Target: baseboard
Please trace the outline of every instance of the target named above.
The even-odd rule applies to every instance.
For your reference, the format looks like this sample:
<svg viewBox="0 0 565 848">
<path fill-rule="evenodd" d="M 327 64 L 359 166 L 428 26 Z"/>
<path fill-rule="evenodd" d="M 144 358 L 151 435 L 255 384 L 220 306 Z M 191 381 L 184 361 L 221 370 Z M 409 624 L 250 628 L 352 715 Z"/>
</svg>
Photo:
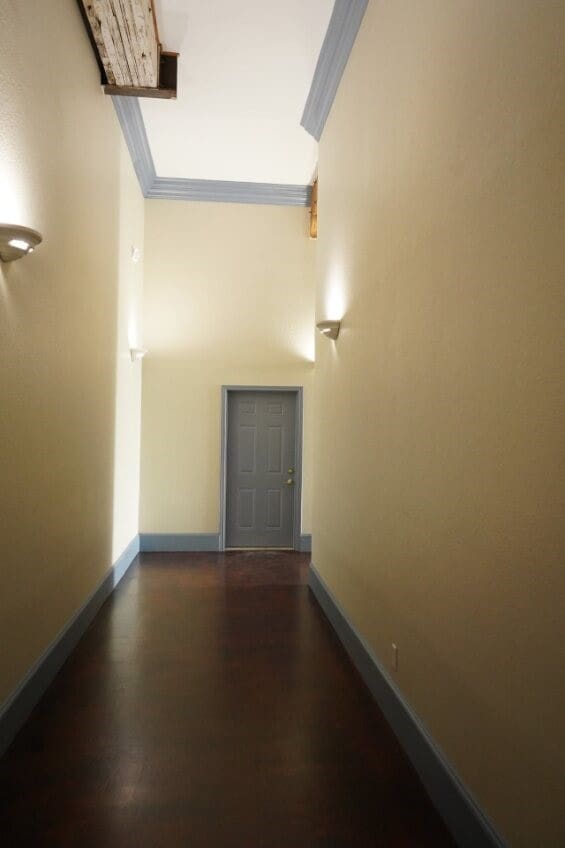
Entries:
<svg viewBox="0 0 565 848">
<path fill-rule="evenodd" d="M 33 665 L 17 687 L 0 707 L 0 757 L 4 753 L 46 690 L 89 626 L 104 602 L 114 590 L 129 568 L 139 551 L 139 537 L 136 535 L 90 596 L 68 622 L 58 635 Z"/>
<path fill-rule="evenodd" d="M 425 727 L 347 617 L 312 564 L 309 573 L 309 587 L 380 708 L 419 775 L 429 795 L 458 844 L 462 848 L 505 848 L 506 844 L 479 807 Z"/>
<path fill-rule="evenodd" d="M 299 546 L 298 550 L 301 552 L 311 552 L 312 548 L 312 536 L 309 534 L 301 534 L 299 540 Z"/>
<path fill-rule="evenodd" d="M 210 552 L 219 551 L 219 533 L 198 533 L 176 534 L 154 533 L 140 533 L 140 551 L 145 552 Z"/>
<path fill-rule="evenodd" d="M 120 556 L 116 561 L 112 569 L 113 575 L 113 589 L 117 586 L 128 570 L 133 561 L 140 551 L 140 538 L 138 533 L 131 541 Z"/>
<path fill-rule="evenodd" d="M 140 551 L 145 552 L 218 552 L 220 548 L 219 533 L 198 533 L 176 534 L 154 533 L 140 533 Z M 301 534 L 299 538 L 299 544 L 298 551 L 303 552 L 311 552 L 311 534 Z"/>
</svg>

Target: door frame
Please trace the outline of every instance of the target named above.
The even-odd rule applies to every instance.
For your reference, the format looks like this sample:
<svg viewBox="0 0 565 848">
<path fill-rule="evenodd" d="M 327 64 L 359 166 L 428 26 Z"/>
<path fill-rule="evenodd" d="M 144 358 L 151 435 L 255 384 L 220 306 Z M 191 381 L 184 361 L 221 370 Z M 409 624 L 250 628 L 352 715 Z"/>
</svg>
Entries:
<svg viewBox="0 0 565 848">
<path fill-rule="evenodd" d="M 247 392 L 251 391 L 260 392 L 294 393 L 296 397 L 295 412 L 295 470 L 296 477 L 294 507 L 293 547 L 295 551 L 300 551 L 302 501 L 302 465 L 303 443 L 303 386 L 267 386 L 245 385 L 221 385 L 221 449 L 220 472 L 220 517 L 219 550 L 225 552 L 226 532 L 227 490 L 227 450 L 228 428 L 228 393 Z"/>
</svg>

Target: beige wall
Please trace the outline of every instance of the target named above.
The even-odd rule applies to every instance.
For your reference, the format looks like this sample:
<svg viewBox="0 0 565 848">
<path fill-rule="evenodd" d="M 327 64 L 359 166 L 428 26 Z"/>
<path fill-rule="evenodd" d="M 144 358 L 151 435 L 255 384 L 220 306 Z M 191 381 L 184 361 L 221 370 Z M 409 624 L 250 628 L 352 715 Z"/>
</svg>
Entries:
<svg viewBox="0 0 565 848">
<path fill-rule="evenodd" d="M 305 423 L 303 515 L 303 532 L 309 532 L 311 491 L 311 391 L 314 339 L 314 243 L 308 239 L 306 209 L 244 205 L 150 201 L 146 203 L 144 304 L 145 342 L 150 352 L 143 362 L 141 532 L 218 532 L 219 522 L 221 384 L 270 385 L 304 385 Z"/>
<path fill-rule="evenodd" d="M 140 218 L 141 200 L 136 197 L 133 171 L 122 155 L 120 131 L 111 101 L 101 93 L 98 73 L 76 4 L 70 0 L 30 3 L 0 0 L 0 221 L 24 224 L 41 230 L 45 240 L 33 255 L 11 265 L 0 265 L 0 615 L 0 705 L 100 581 L 112 562 L 113 514 L 121 530 L 121 541 L 138 528 L 131 512 L 114 507 L 114 432 L 116 413 L 121 407 L 128 378 L 121 379 L 116 394 L 117 292 L 126 285 L 121 258 L 134 229 L 141 241 Z M 116 451 L 116 464 L 134 462 L 120 448 Z M 132 217 L 126 236 L 119 222 Z M 135 429 L 135 408 L 128 413 Z"/>
<path fill-rule="evenodd" d="M 117 344 L 114 455 L 113 530 L 112 561 L 116 560 L 138 531 L 139 524 L 141 412 L 142 366 L 140 361 L 131 362 L 130 348 L 143 348 L 142 305 L 143 273 L 143 254 L 145 202 L 140 190 L 127 147 L 121 139 L 121 189 L 119 197 L 119 234 L 118 265 L 119 285 L 117 319 Z"/>
<path fill-rule="evenodd" d="M 564 632 L 563 615 L 565 543 L 564 500 L 564 267 L 565 77 L 562 52 L 565 29 L 564 4 L 521 0 L 427 0 L 423 3 L 371 0 L 321 142 L 317 306 L 318 318 L 343 317 L 343 331 L 335 347 L 322 338 L 317 341 L 313 558 L 320 573 L 498 829 L 514 846 L 556 848 L 565 844 L 563 817 Z M 391 672 L 391 642 L 399 644 L 399 672 Z"/>
</svg>

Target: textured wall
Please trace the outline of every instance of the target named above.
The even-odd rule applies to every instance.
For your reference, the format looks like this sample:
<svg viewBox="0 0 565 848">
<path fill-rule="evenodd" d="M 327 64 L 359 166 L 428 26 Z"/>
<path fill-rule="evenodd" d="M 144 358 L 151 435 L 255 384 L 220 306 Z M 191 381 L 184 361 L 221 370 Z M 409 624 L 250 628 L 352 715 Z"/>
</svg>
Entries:
<svg viewBox="0 0 565 848">
<path fill-rule="evenodd" d="M 317 318 L 343 317 L 343 332 L 335 345 L 317 340 L 313 559 L 321 574 L 502 834 L 515 846 L 557 848 L 565 843 L 562 811 L 564 694 L 563 616 L 565 541 L 564 504 L 564 317 L 565 135 L 564 4 L 518 0 L 427 0 L 422 3 L 374 0 L 369 6 L 320 145 Z M 391 672 L 391 642 L 399 644 L 399 672 Z"/>
<path fill-rule="evenodd" d="M 116 409 L 123 401 L 124 379 L 116 394 L 117 305 L 120 283 L 126 284 L 120 273 L 121 238 L 120 221 L 133 214 L 138 200 L 131 166 L 121 156 L 120 131 L 111 101 L 101 93 L 98 72 L 76 4 L 70 0 L 29 3 L 0 0 L 0 220 L 39 228 L 45 240 L 33 255 L 13 264 L 0 266 L 0 473 L 0 704 L 99 582 L 111 564 L 114 503 L 114 466 L 129 460 L 114 445 Z M 128 535 L 135 523 L 121 511 L 117 519 Z"/>
<path fill-rule="evenodd" d="M 304 385 L 305 437 L 303 508 L 303 532 L 310 530 L 311 466 L 311 389 L 314 341 L 314 243 L 307 238 L 307 211 L 299 208 L 150 201 L 146 203 L 144 307 L 145 337 L 149 353 L 143 364 L 141 530 L 147 532 L 218 532 L 219 522 L 221 384 L 278 385 Z"/>
</svg>

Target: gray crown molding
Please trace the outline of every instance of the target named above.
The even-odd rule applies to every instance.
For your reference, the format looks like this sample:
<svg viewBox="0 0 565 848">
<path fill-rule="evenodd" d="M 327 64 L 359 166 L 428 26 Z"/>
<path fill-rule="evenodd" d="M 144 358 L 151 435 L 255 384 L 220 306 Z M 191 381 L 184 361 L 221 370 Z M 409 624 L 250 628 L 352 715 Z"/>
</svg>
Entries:
<svg viewBox="0 0 565 848">
<path fill-rule="evenodd" d="M 357 35 L 369 0 L 336 0 L 318 60 L 300 124 L 318 141 L 319 141 Z"/>
<path fill-rule="evenodd" d="M 138 99 L 133 97 L 113 96 L 112 99 L 132 161 L 143 194 L 146 198 L 156 179 L 156 172 Z"/>
<path fill-rule="evenodd" d="M 239 203 L 309 207 L 311 196 L 311 186 L 164 177 L 157 176 L 138 98 L 113 96 L 112 99 L 144 198 L 152 199 Z M 319 142 L 369 0 L 336 0 L 318 60 L 301 121 L 301 125 Z"/>
<path fill-rule="evenodd" d="M 258 204 L 289 206 L 309 206 L 311 190 L 311 186 L 229 181 L 175 178 L 156 177 L 146 196 L 153 199 L 168 199 L 198 201 Z"/>
<path fill-rule="evenodd" d="M 310 203 L 311 186 L 246 182 L 173 178 L 157 176 L 138 99 L 133 97 L 122 97 L 114 96 L 112 99 L 144 198 L 155 199 L 240 203 L 308 207 Z"/>
</svg>

